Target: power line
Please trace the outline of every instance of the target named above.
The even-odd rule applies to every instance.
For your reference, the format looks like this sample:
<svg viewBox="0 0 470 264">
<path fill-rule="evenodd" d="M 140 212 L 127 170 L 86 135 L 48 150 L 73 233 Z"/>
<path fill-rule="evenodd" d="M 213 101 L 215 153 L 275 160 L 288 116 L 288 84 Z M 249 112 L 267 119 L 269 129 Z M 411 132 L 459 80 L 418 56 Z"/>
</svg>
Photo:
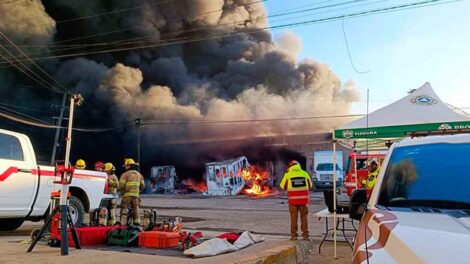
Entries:
<svg viewBox="0 0 470 264">
<path fill-rule="evenodd" d="M 370 70 L 363 71 L 359 71 L 356 67 L 353 61 L 349 47 L 349 43 L 348 42 L 347 37 L 344 26 L 344 17 L 341 21 L 342 30 L 345 43 L 349 59 L 351 65 L 355 72 L 359 74 L 365 74 L 370 72 Z"/>
<path fill-rule="evenodd" d="M 19 116 L 22 116 L 38 122 L 45 124 L 47 124 L 48 123 L 42 120 L 31 116 L 14 110 L 10 109 L 6 107 L 0 106 L 0 109 L 4 109 L 13 113 Z"/>
<path fill-rule="evenodd" d="M 62 88 L 64 90 L 71 94 L 71 91 L 66 88 L 45 71 L 37 64 L 27 55 L 18 47 L 15 44 L 8 36 L 1 31 L 0 30 L 0 35 L 7 40 L 7 42 L 18 50 L 23 56 L 27 58 L 27 60 L 33 64 L 35 66 L 55 84 Z M 57 89 L 56 87 L 53 88 Z"/>
<path fill-rule="evenodd" d="M 32 108 L 20 106 L 4 103 L 1 103 L 0 101 L 0 105 L 12 108 L 21 109 L 39 113 L 39 112 L 47 114 L 51 114 L 56 113 L 53 111 L 43 109 L 33 108 Z"/>
<path fill-rule="evenodd" d="M 180 38 L 174 41 L 161 41 L 154 43 L 137 46 L 117 48 L 103 50 L 82 52 L 50 56 L 39 57 L 35 57 L 32 59 L 41 59 L 64 58 L 88 55 L 103 53 L 124 51 L 142 49 L 179 44 L 204 41 L 206 40 L 221 39 L 236 36 L 256 33 L 267 30 L 275 30 L 312 24 L 324 23 L 339 20 L 345 18 L 353 18 L 377 14 L 393 12 L 414 8 L 420 8 L 432 5 L 443 4 L 460 1 L 463 0 L 457 0 L 442 2 L 446 0 L 426 0 L 428 1 L 415 2 L 415 3 L 399 5 L 377 9 L 357 12 L 335 16 L 324 18 L 297 22 L 268 27 L 258 28 L 240 32 L 230 33 L 223 35 L 217 35 L 192 39 Z"/>
<path fill-rule="evenodd" d="M 75 44 L 53 45 L 23 45 L 23 47 L 68 47 L 66 48 L 59 48 L 52 50 L 49 54 L 57 52 L 62 52 L 64 51 L 78 49 L 82 47 L 103 46 L 107 46 L 117 44 L 139 44 L 143 42 L 136 40 L 143 40 L 153 38 L 153 36 L 143 36 L 139 37 L 110 42 L 93 43 L 85 44 Z M 207 26 L 195 28 L 187 30 L 172 32 L 172 34 L 179 34 L 191 32 L 206 29 L 210 29 L 228 25 L 235 25 L 240 23 L 244 23 L 244 21 L 236 21 L 228 23 L 220 24 L 213 26 Z M 296 19 L 302 17 L 328 13 L 345 9 L 374 4 L 381 2 L 390 1 L 388 0 L 381 0 L 371 3 L 367 3 L 341 8 L 336 9 L 323 12 L 317 12 L 312 14 L 293 17 Z M 325 1 L 319 2 L 302 6 L 286 9 L 284 11 L 292 10 L 307 6 L 318 5 L 324 3 L 334 1 L 332 0 L 327 0 Z M 282 13 L 279 12 L 269 16 L 260 17 L 260 19 L 267 19 L 272 16 L 281 16 L 284 14 L 291 14 L 290 12 L 286 12 Z M 266 0 L 262 0 L 260 1 L 253 2 L 243 5 L 245 6 L 253 4 L 268 1 Z M 106 35 L 107 31 L 103 33 L 89 35 L 89 37 L 101 35 Z M 31 53 L 28 55 L 41 55 L 45 53 L 42 51 L 37 53 Z M 167 39 L 164 41 L 179 40 L 182 38 L 177 38 L 175 39 Z M 139 26 L 134 26 L 123 30 L 125 31 Z M 117 29 L 116 31 L 111 31 L 108 33 L 120 32 L 122 31 Z M 206 12 L 207 13 L 218 11 L 223 11 L 223 9 L 217 10 Z M 80 37 L 72 39 L 75 40 L 81 39 Z M 292 18 L 288 19 L 283 19 L 283 21 L 293 19 Z M 201 13 L 196 15 L 201 15 L 205 13 Z M 59 41 L 59 43 L 64 41 Z"/>
<path fill-rule="evenodd" d="M 124 32 L 129 31 L 136 28 L 141 27 L 139 24 L 134 26 L 128 27 L 123 29 L 119 29 L 106 32 L 100 33 L 79 37 L 63 40 L 54 43 L 61 43 L 79 40 L 93 37 Z M 80 46 L 95 45 L 93 44 L 74 44 L 70 45 L 23 45 L 20 47 L 44 47 L 65 46 Z M 218 9 L 214 10 L 195 14 L 197 16 L 207 15 L 208 14 L 222 12 L 227 9 Z M 245 6 L 249 6 L 255 4 L 270 1 L 268 0 L 259 0 L 256 1 L 239 5 L 232 5 L 238 7 Z M 176 18 L 165 20 L 157 21 L 160 22 L 164 22 L 166 23 L 186 20 L 188 18 L 182 17 Z M 224 25 L 233 24 L 238 22 L 230 22 L 232 23 L 227 23 L 220 25 L 215 25 L 218 27 Z M 109 43 L 99 43 L 99 45 L 109 45 Z M 201 28 L 206 28 L 215 27 L 216 26 L 206 26 Z M 238 23 L 245 22 L 243 21 L 239 21 Z M 266 18 L 270 16 L 266 16 L 262 18 Z M 145 37 L 137 37 L 140 38 L 147 38 Z M 146 7 L 143 5 L 139 7 Z M 174 1 L 176 0 L 171 0 Z M 327 2 L 329 1 L 324 1 Z"/>
<path fill-rule="evenodd" d="M 1 57 L 8 63 L 23 73 L 36 82 L 50 90 L 55 91 L 55 90 L 50 87 L 49 83 L 48 83 L 38 75 L 34 72 L 30 70 L 27 66 L 22 63 L 22 61 L 17 58 L 11 53 L 2 45 L 0 45 L 1 48 L 7 52 L 10 56 L 14 58 L 16 62 L 26 68 L 26 71 L 21 68 L 10 60 L 10 59 L 6 57 L 2 54 L 0 52 L 0 57 Z M 27 71 L 29 71 L 36 77 L 31 76 Z"/>
<path fill-rule="evenodd" d="M 347 118 L 360 117 L 365 116 L 360 114 L 351 114 L 347 115 L 340 115 L 318 116 L 301 117 L 283 118 L 260 119 L 232 120 L 185 120 L 151 119 L 146 122 L 141 123 L 142 126 L 159 125 L 196 125 L 219 124 L 247 123 L 268 122 L 274 122 L 285 121 L 287 122 L 305 120 L 328 119 Z M 59 127 L 55 125 L 46 122 L 41 120 L 40 119 L 41 123 L 36 122 L 16 117 L 4 112 L 0 112 L 0 116 L 13 121 L 24 124 L 37 127 L 54 129 Z M 74 130 L 82 132 L 94 132 L 94 133 L 110 131 L 115 130 L 134 125 L 134 121 L 128 122 L 118 125 L 110 127 L 102 128 L 74 128 Z M 66 127 L 60 127 L 61 129 L 66 129 Z M 27 117 L 31 118 L 30 116 Z"/>
<path fill-rule="evenodd" d="M 358 2 L 366 1 L 368 0 L 352 0 L 354 1 L 343 2 L 335 4 L 300 10 L 301 11 L 289 12 L 279 12 L 272 15 L 262 16 L 264 17 L 257 17 L 260 19 L 267 19 L 273 17 L 277 17 L 299 13 L 303 13 L 311 11 L 316 10 L 345 5 Z M 171 32 L 171 34 L 180 34 L 192 32 L 201 30 L 206 29 L 212 29 L 224 26 L 240 24 L 247 22 L 244 20 L 240 21 L 237 21 L 215 25 L 216 26 L 204 26 L 190 29 Z M 64 45 L 23 45 L 23 47 L 64 47 L 68 46 L 73 47 L 106 46 L 115 43 L 111 42 L 103 42 L 101 43 L 78 44 Z M 110 31 L 72 39 L 59 41 L 55 43 L 61 43 L 80 39 L 109 34 L 117 33 L 130 30 L 141 26 L 137 25 L 123 29 Z M 225 11 L 225 9 L 219 9 L 217 10 L 210 11 L 203 13 L 199 13 L 195 15 L 199 16 L 212 13 Z M 269 1 L 267 0 L 260 0 L 258 1 L 252 2 L 236 6 L 248 6 L 254 4 Z M 163 20 L 162 22 L 184 21 L 187 18 L 174 18 L 176 19 Z M 330 2 L 334 0 L 329 0 L 307 5 L 307 6 L 318 5 L 322 3 Z M 137 39 L 150 38 L 143 35 L 143 37 L 131 38 L 131 40 Z M 289 8 L 284 11 L 300 8 L 298 7 L 296 8 Z"/>
<path fill-rule="evenodd" d="M 127 8 L 110 11 L 96 14 L 79 17 L 72 18 L 68 19 L 58 20 L 53 23 L 43 23 L 30 25 L 26 25 L 23 27 L 35 27 L 45 25 L 66 23 L 76 21 L 89 19 L 114 14 L 126 12 L 132 10 L 140 9 L 146 7 L 156 5 L 160 5 L 176 1 L 177 0 L 165 0 L 161 1 L 157 1 L 150 3 L 142 5 Z"/>
</svg>

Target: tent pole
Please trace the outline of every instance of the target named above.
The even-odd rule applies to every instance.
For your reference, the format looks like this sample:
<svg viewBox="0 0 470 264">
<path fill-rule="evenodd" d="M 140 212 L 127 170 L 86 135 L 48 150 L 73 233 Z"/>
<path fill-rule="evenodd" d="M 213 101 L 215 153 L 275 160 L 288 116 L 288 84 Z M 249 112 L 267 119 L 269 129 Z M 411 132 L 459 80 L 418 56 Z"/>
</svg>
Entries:
<svg viewBox="0 0 470 264">
<path fill-rule="evenodd" d="M 354 155 L 353 160 L 354 171 L 355 183 L 355 189 L 358 189 L 358 182 L 357 167 L 357 155 Z"/>
<path fill-rule="evenodd" d="M 336 140 L 333 132 L 333 221 L 334 249 L 334 258 L 337 259 L 337 233 L 336 224 L 337 220 L 336 211 L 337 210 L 336 201 L 337 197 L 336 196 L 336 175 L 337 177 L 336 168 L 336 162 L 337 164 L 336 155 Z"/>
</svg>

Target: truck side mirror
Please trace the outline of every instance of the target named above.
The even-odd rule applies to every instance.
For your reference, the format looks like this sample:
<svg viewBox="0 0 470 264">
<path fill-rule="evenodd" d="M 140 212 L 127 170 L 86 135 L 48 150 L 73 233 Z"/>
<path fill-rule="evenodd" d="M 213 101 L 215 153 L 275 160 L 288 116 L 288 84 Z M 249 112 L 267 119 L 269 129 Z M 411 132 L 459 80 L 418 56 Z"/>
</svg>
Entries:
<svg viewBox="0 0 470 264">
<path fill-rule="evenodd" d="M 367 197 L 366 190 L 364 189 L 357 189 L 351 194 L 350 205 L 349 214 L 350 218 L 356 220 L 360 220 L 367 207 Z"/>
</svg>

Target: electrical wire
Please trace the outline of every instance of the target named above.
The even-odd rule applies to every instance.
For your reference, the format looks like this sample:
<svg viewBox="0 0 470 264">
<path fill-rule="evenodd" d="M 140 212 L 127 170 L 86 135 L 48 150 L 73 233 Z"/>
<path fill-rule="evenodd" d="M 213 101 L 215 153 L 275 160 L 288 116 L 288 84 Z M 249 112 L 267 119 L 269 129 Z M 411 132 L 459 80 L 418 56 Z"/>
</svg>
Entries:
<svg viewBox="0 0 470 264">
<path fill-rule="evenodd" d="M 345 44 L 347 51 L 350 63 L 355 72 L 359 74 L 365 74 L 370 72 L 370 70 L 362 71 L 358 70 L 355 65 L 352 58 L 347 37 L 344 26 L 344 17 L 341 21 L 342 30 L 345 43 Z"/>
<path fill-rule="evenodd" d="M 133 10 L 144 8 L 149 6 L 166 4 L 172 2 L 177 1 L 175 0 L 165 0 L 161 1 L 157 1 L 142 5 L 121 9 L 105 12 L 96 14 L 78 17 L 68 19 L 58 20 L 54 22 L 48 23 L 42 23 L 30 25 L 26 25 L 23 27 L 34 27 L 53 24 L 55 25 L 65 23 L 76 21 L 89 19 L 104 16 L 121 13 Z"/>
<path fill-rule="evenodd" d="M 142 40 L 153 38 L 155 36 L 144 36 L 133 38 L 120 40 L 111 42 L 82 44 L 51 45 L 47 46 L 43 45 L 23 45 L 23 47 L 64 47 L 62 48 L 57 48 L 52 50 L 49 54 L 59 52 L 69 51 L 83 47 L 102 46 L 107 46 L 117 44 L 140 44 Z M 372 3 L 365 3 L 337 9 L 300 16 L 298 16 L 291 18 L 283 19 L 283 21 L 295 19 L 302 17 L 328 13 L 336 11 L 368 5 L 375 4 L 381 2 L 388 1 L 390 0 L 380 0 Z M 188 30 L 174 32 L 171 34 L 179 34 L 211 28 L 221 27 L 228 25 L 234 25 L 244 23 L 244 21 L 236 21 L 234 22 L 226 23 L 213 26 L 208 26 L 195 28 Z M 137 26 L 135 26 L 122 30 L 110 31 L 110 33 L 125 31 L 135 28 Z M 326 2 L 330 2 L 334 0 L 328 0 L 316 3 L 307 5 L 307 6 L 318 5 Z M 38 55 L 42 55 L 45 53 L 43 51 L 35 53 L 29 53 L 30 56 Z M 105 35 L 108 33 L 104 32 L 104 33 L 89 35 L 89 37 L 101 35 Z M 256 3 L 262 2 L 264 1 L 258 1 L 246 4 L 245 6 Z M 267 20 L 270 16 L 263 16 L 265 17 L 260 17 L 260 19 Z M 285 9 L 285 11 L 301 8 L 297 7 L 295 8 Z M 279 12 L 274 15 L 279 16 L 285 13 L 282 13 Z M 72 39 L 75 40 L 82 39 L 80 37 Z M 165 39 L 166 42 L 172 39 Z M 210 11 L 209 13 L 215 11 Z M 59 41 L 58 43 L 63 41 Z"/>
<path fill-rule="evenodd" d="M 14 47 L 30 62 L 35 66 L 56 85 L 64 90 L 69 94 L 73 93 L 72 92 L 57 81 L 49 74 L 45 71 L 28 56 L 18 47 L 16 45 L 8 36 L 1 31 L 0 30 L 0 35 L 7 40 L 8 43 Z M 59 91 L 61 90 L 56 88 L 58 87 L 53 87 L 56 89 Z"/>
<path fill-rule="evenodd" d="M 259 119 L 230 120 L 150 120 L 142 119 L 141 126 L 156 125 L 189 125 L 198 124 L 196 125 L 203 124 L 221 124 L 244 123 L 268 122 L 289 121 L 310 120 L 321 119 L 325 119 L 348 118 L 361 117 L 365 115 L 357 114 L 351 114 L 347 115 L 340 115 L 318 116 L 301 117 L 283 118 Z"/>
<path fill-rule="evenodd" d="M 0 106 L 0 109 L 3 109 L 11 112 L 19 116 L 22 116 L 38 122 L 45 124 L 47 124 L 48 123 L 42 120 L 31 116 L 14 110 L 8 108 L 3 106 Z"/>
<path fill-rule="evenodd" d="M 355 0 L 352 1 L 313 8 L 306 9 L 294 12 L 281 12 L 261 17 L 258 17 L 258 19 L 266 20 L 273 17 L 277 17 L 299 13 L 301 13 L 338 6 L 345 5 L 352 3 L 366 1 L 368 0 Z M 232 25 L 241 24 L 247 22 L 244 20 L 242 21 L 237 21 L 215 25 L 216 26 L 204 26 L 191 29 L 171 32 L 171 34 L 181 34 L 188 33 L 205 29 L 212 29 Z M 123 29 L 105 32 L 82 37 L 79 37 L 71 39 L 55 42 L 56 44 L 70 41 L 74 40 L 78 40 L 91 37 L 122 32 L 127 31 L 141 26 L 137 25 Z M 77 44 L 65 45 L 22 45 L 25 47 L 48 47 L 69 46 L 80 47 L 99 46 L 112 44 L 114 43 L 105 42 L 103 43 Z M 199 16 L 212 13 L 225 11 L 224 9 L 215 10 L 197 14 L 195 15 Z M 165 23 L 177 21 L 183 21 L 187 18 L 179 18 L 175 19 L 163 20 Z M 239 6 L 246 6 L 254 4 L 269 1 L 267 0 L 262 0 L 244 4 Z M 307 6 L 318 5 L 326 2 L 330 2 L 333 0 L 326 0 L 328 1 L 317 2 L 319 3 L 310 4 Z M 147 37 L 139 37 L 136 39 L 149 38 Z M 284 11 L 295 9 L 296 8 L 291 8 Z"/>
<path fill-rule="evenodd" d="M 253 29 L 234 33 L 230 33 L 223 35 L 214 35 L 209 37 L 205 37 L 190 39 L 184 39 L 172 41 L 160 41 L 160 42 L 131 47 L 113 48 L 104 50 L 81 52 L 50 56 L 38 57 L 34 57 L 31 59 L 40 60 L 59 58 L 64 58 L 97 54 L 111 52 L 115 52 L 133 50 L 157 47 L 180 44 L 187 43 L 198 42 L 208 40 L 220 39 L 260 32 L 267 30 L 276 30 L 294 27 L 336 21 L 345 18 L 353 18 L 383 13 L 394 12 L 407 9 L 416 8 L 420 8 L 428 6 L 428 5 L 445 4 L 453 2 L 462 1 L 462 0 L 447 1 L 443 0 L 427 0 L 425 1 L 416 2 L 408 4 L 398 5 L 382 8 L 357 12 L 324 18 L 297 22 Z"/>
<path fill-rule="evenodd" d="M 158 120 L 154 119 L 150 119 L 140 124 L 141 126 L 160 125 L 193 125 L 216 124 L 248 123 L 261 122 L 268 122 L 291 121 L 306 120 L 325 119 L 348 118 L 356 117 L 360 117 L 365 116 L 358 114 L 352 114 L 348 115 L 341 115 L 319 116 L 302 117 L 282 118 L 263 119 L 243 120 L 166 120 L 162 119 Z M 0 116 L 13 121 L 28 125 L 45 128 L 58 128 L 65 129 L 68 127 L 60 127 L 46 122 L 41 120 L 41 123 L 31 121 L 16 117 L 4 112 L 0 112 Z M 127 122 L 122 124 L 111 127 L 101 128 L 74 128 L 74 130 L 82 132 L 103 132 L 120 129 L 129 126 L 133 126 L 135 122 Z M 11 109 L 7 109 L 11 111 Z"/>
<path fill-rule="evenodd" d="M 56 112 L 47 110 L 44 109 L 32 108 L 20 106 L 5 103 L 1 103 L 0 101 L 0 105 L 3 106 L 19 109 L 27 110 L 29 111 L 36 112 L 40 113 L 39 112 L 47 114 L 52 114 Z"/>
<path fill-rule="evenodd" d="M 38 75 L 34 72 L 32 71 L 18 59 L 5 48 L 1 45 L 0 46 L 0 47 L 8 53 L 11 57 L 15 58 L 16 62 L 26 68 L 26 71 L 24 70 L 14 63 L 11 60 L 0 53 L 0 57 L 1 57 L 8 63 L 23 73 L 36 82 L 50 90 L 55 91 L 55 90 L 50 87 L 49 83 L 48 83 Z M 31 76 L 27 71 L 29 70 L 35 77 Z"/>
</svg>

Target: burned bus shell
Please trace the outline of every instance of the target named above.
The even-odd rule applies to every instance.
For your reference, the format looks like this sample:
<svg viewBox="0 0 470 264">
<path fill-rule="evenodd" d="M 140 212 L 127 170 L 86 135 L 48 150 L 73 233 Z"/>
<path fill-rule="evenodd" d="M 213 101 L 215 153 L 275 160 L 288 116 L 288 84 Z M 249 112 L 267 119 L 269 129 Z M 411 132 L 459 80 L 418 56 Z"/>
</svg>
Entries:
<svg viewBox="0 0 470 264">
<path fill-rule="evenodd" d="M 243 156 L 238 158 L 225 161 L 219 162 L 206 163 L 206 174 L 207 188 L 206 195 L 236 195 L 240 193 L 245 186 L 245 181 L 242 176 L 242 170 L 249 169 L 250 165 L 246 157 Z"/>
</svg>

